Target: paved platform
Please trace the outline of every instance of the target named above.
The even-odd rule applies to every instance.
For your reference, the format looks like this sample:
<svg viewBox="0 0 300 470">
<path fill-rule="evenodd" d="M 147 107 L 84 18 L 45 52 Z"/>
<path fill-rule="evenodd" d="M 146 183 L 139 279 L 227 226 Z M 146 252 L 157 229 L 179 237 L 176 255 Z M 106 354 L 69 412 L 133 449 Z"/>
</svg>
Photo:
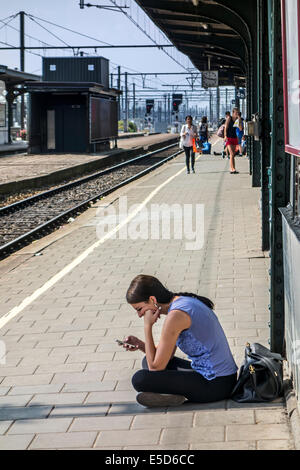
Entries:
<svg viewBox="0 0 300 470">
<path fill-rule="evenodd" d="M 155 275 L 172 290 L 189 290 L 211 297 L 215 302 L 215 310 L 225 331 L 237 363 L 242 364 L 245 341 L 256 341 L 268 346 L 269 256 L 261 252 L 259 203 L 260 191 L 251 187 L 247 158 L 237 158 L 238 175 L 229 175 L 229 162 L 219 157 L 200 157 L 196 165 L 196 174 L 186 175 L 183 155 L 173 161 L 97 203 L 69 225 L 27 247 L 0 263 L 1 282 L 0 289 L 0 337 L 7 349 L 6 364 L 0 364 L 0 449 L 175 449 L 179 450 L 212 449 L 293 449 L 294 445 L 283 400 L 266 404 L 238 404 L 230 400 L 207 404 L 187 404 L 176 408 L 146 409 L 137 404 L 130 380 L 135 370 L 141 368 L 142 352 L 129 353 L 117 346 L 114 339 L 133 334 L 143 338 L 143 323 L 125 300 L 126 289 L 134 276 L 141 273 Z M 123 222 L 131 235 L 128 239 L 97 237 L 96 226 L 104 217 L 98 212 L 108 207 L 118 208 L 120 196 L 127 196 L 129 209 L 132 204 L 143 204 L 149 211 L 152 204 L 203 204 L 205 209 L 204 242 L 202 249 L 186 250 L 186 240 L 172 238 L 168 240 L 134 239 L 133 221 L 129 218 Z M 155 325 L 155 338 L 159 339 L 160 323 Z"/>
<path fill-rule="evenodd" d="M 26 178 L 38 177 L 49 173 L 78 165 L 103 159 L 105 157 L 120 151 L 138 148 L 147 148 L 153 144 L 163 142 L 174 139 L 174 134 L 160 134 L 150 136 L 121 139 L 118 143 L 118 149 L 114 149 L 98 154 L 53 154 L 31 155 L 14 155 L 0 158 L 0 184 L 22 180 Z"/>
</svg>

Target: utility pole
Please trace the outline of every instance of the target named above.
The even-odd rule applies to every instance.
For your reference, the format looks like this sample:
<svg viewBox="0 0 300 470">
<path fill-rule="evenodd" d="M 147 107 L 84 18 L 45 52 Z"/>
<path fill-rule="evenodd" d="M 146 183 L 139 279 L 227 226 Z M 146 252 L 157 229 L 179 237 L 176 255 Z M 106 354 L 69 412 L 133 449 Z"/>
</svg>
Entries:
<svg viewBox="0 0 300 470">
<path fill-rule="evenodd" d="M 110 74 L 111 82 L 110 87 L 113 88 L 113 74 L 112 73 Z"/>
<path fill-rule="evenodd" d="M 134 82 L 133 85 L 133 119 L 135 119 L 136 115 L 136 101 L 135 90 L 135 86 L 136 86 Z"/>
<path fill-rule="evenodd" d="M 118 90 L 121 90 L 121 73 L 120 66 L 118 66 L 118 73 L 117 86 Z M 122 119 L 121 118 L 121 114 L 120 105 L 121 97 L 119 94 L 118 99 L 118 120 Z"/>
<path fill-rule="evenodd" d="M 121 92 L 122 90 L 121 99 L 121 112 L 120 119 L 123 120 L 124 120 L 124 88 L 125 87 L 121 86 Z"/>
<path fill-rule="evenodd" d="M 220 118 L 220 89 L 218 85 L 217 90 L 217 117 L 216 115 L 218 121 Z"/>
<path fill-rule="evenodd" d="M 125 113 L 124 128 L 124 132 L 128 132 L 128 79 L 127 72 L 125 72 Z"/>
<path fill-rule="evenodd" d="M 212 97 L 212 91 L 213 90 L 209 89 L 209 109 L 210 123 L 212 124 L 213 117 L 212 102 L 213 102 Z"/>
<path fill-rule="evenodd" d="M 226 87 L 226 111 L 225 112 L 229 111 L 228 110 L 228 90 Z"/>
<path fill-rule="evenodd" d="M 24 18 L 25 14 L 24 10 L 19 12 L 20 20 L 20 71 L 24 72 L 25 70 L 25 31 Z M 21 119 L 20 126 L 21 124 L 21 129 L 24 129 L 25 107 L 24 94 L 22 94 L 21 97 Z"/>
</svg>

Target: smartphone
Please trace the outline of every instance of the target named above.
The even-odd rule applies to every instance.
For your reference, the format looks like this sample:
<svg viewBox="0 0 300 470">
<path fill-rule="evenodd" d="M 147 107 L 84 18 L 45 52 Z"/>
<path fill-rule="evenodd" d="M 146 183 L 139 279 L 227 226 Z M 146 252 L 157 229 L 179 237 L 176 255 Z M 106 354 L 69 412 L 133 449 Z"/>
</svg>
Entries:
<svg viewBox="0 0 300 470">
<path fill-rule="evenodd" d="M 136 346 L 130 344 L 120 340 L 116 339 L 116 341 L 119 345 L 123 345 L 135 348 Z"/>
</svg>

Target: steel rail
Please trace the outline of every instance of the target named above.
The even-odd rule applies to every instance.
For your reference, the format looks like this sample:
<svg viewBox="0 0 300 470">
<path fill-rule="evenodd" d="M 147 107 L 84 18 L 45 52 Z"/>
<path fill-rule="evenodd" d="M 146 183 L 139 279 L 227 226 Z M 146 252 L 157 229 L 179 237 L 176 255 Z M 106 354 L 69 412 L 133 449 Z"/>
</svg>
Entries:
<svg viewBox="0 0 300 470">
<path fill-rule="evenodd" d="M 32 242 L 32 241 L 50 233 L 59 225 L 67 220 L 71 216 L 77 216 L 89 207 L 94 202 L 104 197 L 131 182 L 143 176 L 176 157 L 184 151 L 179 149 L 179 151 L 165 158 L 151 166 L 132 176 L 114 186 L 103 191 L 73 207 L 26 233 L 0 247 L 0 259 L 4 259 L 11 254 Z M 146 158 L 146 154 L 144 156 L 129 160 L 133 162 L 142 158 Z M 148 156 L 163 151 L 160 149 L 147 155 Z M 120 164 L 110 168 L 115 168 L 126 165 Z M 168 148 L 178 145 L 176 144 L 164 148 Z M 109 169 L 99 173 L 107 173 Z M 55 191 L 54 189 L 46 192 L 47 193 Z M 70 186 L 70 184 L 67 184 L 62 187 Z M 19 203 L 16 203 L 11 205 L 13 206 Z M 123 162 L 129 164 L 129 162 Z M 34 196 L 28 199 L 34 198 Z"/>
<path fill-rule="evenodd" d="M 28 197 L 9 205 L 0 208 L 0 216 L 9 214 L 28 206 L 40 200 L 45 199 L 68 189 L 71 189 L 75 187 L 107 174 L 115 170 L 120 168 L 125 167 L 137 161 L 148 158 L 158 153 L 160 153 L 178 145 L 179 144 L 175 143 L 148 153 L 120 163 L 111 167 L 105 169 L 74 181 L 40 193 L 33 196 Z"/>
</svg>

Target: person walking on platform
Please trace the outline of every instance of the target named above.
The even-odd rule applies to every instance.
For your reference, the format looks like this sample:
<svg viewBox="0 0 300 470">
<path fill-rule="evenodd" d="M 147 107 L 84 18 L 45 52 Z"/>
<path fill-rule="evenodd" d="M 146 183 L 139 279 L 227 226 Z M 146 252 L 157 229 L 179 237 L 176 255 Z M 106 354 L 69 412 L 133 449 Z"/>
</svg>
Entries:
<svg viewBox="0 0 300 470">
<path fill-rule="evenodd" d="M 136 311 L 139 317 L 144 319 L 145 342 L 134 336 L 128 336 L 122 346 L 129 351 L 142 351 L 145 355 L 142 364 L 142 369 L 136 372 L 132 378 L 132 385 L 138 393 L 136 398 L 138 403 L 146 407 L 182 405 L 186 400 L 190 402 L 205 403 L 218 401 L 229 398 L 237 380 L 237 366 L 234 360 L 222 327 L 216 315 L 213 311 L 213 304 L 211 300 L 192 293 L 174 293 L 169 290 L 155 277 L 144 275 L 139 275 L 132 280 L 127 292 L 126 297 L 127 301 Z M 165 318 L 159 343 L 155 346 L 152 329 L 155 323 L 159 320 L 162 314 Z M 187 355 L 189 360 L 185 360 L 174 356 L 177 347 Z"/>
<path fill-rule="evenodd" d="M 231 115 L 227 118 L 225 126 L 225 135 L 224 139 L 226 147 L 227 148 L 229 149 L 230 157 L 230 173 L 233 174 L 238 174 L 238 173 L 235 168 L 235 159 L 236 149 L 238 145 L 238 140 L 236 132 L 236 128 L 234 126 L 235 123 L 238 118 L 239 109 L 238 108 L 234 108 Z"/>
<path fill-rule="evenodd" d="M 193 141 L 197 136 L 197 128 L 193 124 L 193 119 L 190 115 L 186 117 L 186 124 L 182 126 L 181 134 L 180 134 L 183 147 L 186 157 L 186 161 L 187 173 L 190 174 L 190 159 L 193 173 L 195 173 L 195 154 L 193 148 Z"/>
<path fill-rule="evenodd" d="M 208 117 L 204 116 L 201 121 L 199 129 L 199 137 L 202 144 L 203 144 L 206 142 L 208 142 L 209 138 L 208 125 L 207 118 Z"/>
</svg>

